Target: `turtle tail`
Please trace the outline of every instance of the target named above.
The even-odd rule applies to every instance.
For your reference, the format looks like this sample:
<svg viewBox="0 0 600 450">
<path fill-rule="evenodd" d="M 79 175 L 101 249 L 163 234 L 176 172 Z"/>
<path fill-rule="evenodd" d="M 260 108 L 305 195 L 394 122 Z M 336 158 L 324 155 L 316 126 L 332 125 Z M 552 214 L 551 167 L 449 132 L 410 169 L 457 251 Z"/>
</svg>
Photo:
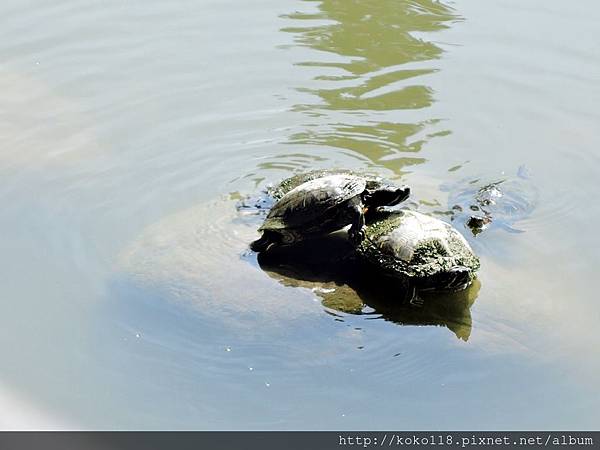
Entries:
<svg viewBox="0 0 600 450">
<path fill-rule="evenodd" d="M 259 253 L 265 251 L 272 245 L 279 241 L 277 234 L 269 232 L 263 232 L 263 235 L 258 239 L 254 241 L 250 244 L 250 249 L 255 252 Z"/>
</svg>

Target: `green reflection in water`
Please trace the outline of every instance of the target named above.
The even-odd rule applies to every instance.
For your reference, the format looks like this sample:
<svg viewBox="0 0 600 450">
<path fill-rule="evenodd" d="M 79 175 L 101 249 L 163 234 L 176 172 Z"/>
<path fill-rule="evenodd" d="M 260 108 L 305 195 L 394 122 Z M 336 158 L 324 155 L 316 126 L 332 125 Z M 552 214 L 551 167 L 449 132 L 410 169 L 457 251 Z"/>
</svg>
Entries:
<svg viewBox="0 0 600 450">
<path fill-rule="evenodd" d="M 363 314 L 372 319 L 380 319 L 406 326 L 438 326 L 445 327 L 461 340 L 467 341 L 471 335 L 472 321 L 470 309 L 477 297 L 481 284 L 477 279 L 468 289 L 458 292 L 420 292 L 419 296 L 425 301 L 422 308 L 414 307 L 402 300 L 406 294 L 405 288 L 397 279 L 383 275 L 380 270 L 353 257 L 354 248 L 340 232 L 326 237 L 309 240 L 287 247 L 277 247 L 258 255 L 258 262 L 263 271 L 284 286 L 309 289 L 322 300 L 322 305 L 330 309 L 329 313 L 343 321 L 344 314 Z"/>
<path fill-rule="evenodd" d="M 345 0 L 307 0 L 315 4 L 319 12 L 309 13 L 296 12 L 285 17 L 308 26 L 288 26 L 281 31 L 294 33 L 296 44 L 320 51 L 314 55 L 318 61 L 302 61 L 297 65 L 322 68 L 325 73 L 317 74 L 313 80 L 319 87 L 302 87 L 297 90 L 316 97 L 318 102 L 295 105 L 294 109 L 315 118 L 315 122 L 306 124 L 306 130 L 290 136 L 290 144 L 321 145 L 349 150 L 371 165 L 381 165 L 399 174 L 405 166 L 423 163 L 426 159 L 415 156 L 429 138 L 449 134 L 448 129 L 422 136 L 425 127 L 439 124 L 439 120 L 429 119 L 414 122 L 397 119 L 402 110 L 415 110 L 429 107 L 434 101 L 432 89 L 419 78 L 438 69 L 423 64 L 441 56 L 443 50 L 433 42 L 425 40 L 414 34 L 442 30 L 459 19 L 451 8 L 437 1 L 425 0 L 410 1 L 382 0 L 351 1 Z"/>
</svg>

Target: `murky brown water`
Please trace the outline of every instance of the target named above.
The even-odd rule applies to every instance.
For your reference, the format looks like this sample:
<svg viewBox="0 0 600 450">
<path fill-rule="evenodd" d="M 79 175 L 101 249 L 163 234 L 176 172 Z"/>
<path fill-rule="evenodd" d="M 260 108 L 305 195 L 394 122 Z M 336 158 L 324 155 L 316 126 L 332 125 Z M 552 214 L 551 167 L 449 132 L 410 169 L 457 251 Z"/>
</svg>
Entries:
<svg viewBox="0 0 600 450">
<path fill-rule="evenodd" d="M 261 1 L 246 5 L 226 2 L 31 3 L 3 2 L 0 48 L 0 116 L 0 229 L 0 290 L 4 314 L 0 320 L 2 427 L 150 428 L 155 429 L 491 429 L 596 428 L 600 414 L 597 384 L 600 309 L 595 281 L 599 259 L 597 176 L 600 166 L 598 122 L 600 51 L 597 8 L 589 0 L 567 5 L 561 2 L 391 1 Z M 510 203 L 527 210 L 475 237 L 457 222 L 483 260 L 478 282 L 464 293 L 431 298 L 419 312 L 394 303 L 397 286 L 358 266 L 343 266 L 316 259 L 310 245 L 259 259 L 245 251 L 261 218 L 236 211 L 236 200 L 297 171 L 329 167 L 369 170 L 412 186 L 412 207 L 444 219 L 469 181 L 508 179 Z M 317 248 L 344 253 L 343 239 L 312 243 Z"/>
</svg>

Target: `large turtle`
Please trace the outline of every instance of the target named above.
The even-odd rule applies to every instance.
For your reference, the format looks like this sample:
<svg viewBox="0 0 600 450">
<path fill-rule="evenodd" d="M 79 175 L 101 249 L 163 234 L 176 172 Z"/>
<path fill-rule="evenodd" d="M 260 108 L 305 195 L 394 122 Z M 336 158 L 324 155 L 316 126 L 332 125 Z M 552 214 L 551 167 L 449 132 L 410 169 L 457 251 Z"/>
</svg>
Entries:
<svg viewBox="0 0 600 450">
<path fill-rule="evenodd" d="M 528 217 L 536 206 L 538 201 L 538 193 L 525 166 L 520 166 L 516 176 L 508 176 L 504 175 L 489 177 L 481 177 L 463 180 L 450 186 L 442 186 L 444 190 L 450 191 L 448 201 L 449 206 L 452 212 L 452 220 L 469 228 L 475 236 L 491 226 L 497 227 L 512 233 L 523 232 L 514 224 Z"/>
<path fill-rule="evenodd" d="M 380 206 L 391 206 L 399 203 L 409 197 L 410 189 L 406 186 L 398 186 L 379 179 L 368 179 L 353 174 L 340 173 L 332 175 L 328 174 L 302 183 L 285 193 L 273 206 L 259 230 L 263 233 L 262 237 L 251 244 L 250 249 L 260 252 L 275 244 L 289 244 L 313 235 L 326 234 L 350 225 L 349 236 L 352 241 L 357 244 L 363 239 L 365 222 L 364 214 L 368 208 L 375 209 Z"/>
<path fill-rule="evenodd" d="M 358 253 L 386 273 L 404 281 L 411 301 L 418 299 L 415 294 L 417 289 L 430 290 L 462 290 L 471 284 L 480 265 L 479 260 L 463 236 L 449 224 L 433 217 L 411 210 L 399 210 L 397 211 L 381 211 L 377 213 L 374 221 L 367 226 L 365 238 L 357 248 Z"/>
</svg>

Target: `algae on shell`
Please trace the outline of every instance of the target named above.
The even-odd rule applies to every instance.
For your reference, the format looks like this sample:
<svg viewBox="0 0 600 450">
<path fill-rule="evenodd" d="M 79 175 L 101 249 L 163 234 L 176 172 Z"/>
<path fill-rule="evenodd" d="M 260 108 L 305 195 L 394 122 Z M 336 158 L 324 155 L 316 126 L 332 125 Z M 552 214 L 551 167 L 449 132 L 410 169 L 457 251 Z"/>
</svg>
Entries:
<svg viewBox="0 0 600 450">
<path fill-rule="evenodd" d="M 464 266 L 471 270 L 471 281 L 475 272 L 480 266 L 479 260 L 461 234 L 448 224 L 437 219 L 409 210 L 379 212 L 375 221 L 370 223 L 367 229 L 366 238 L 357 249 L 360 254 L 387 271 L 410 278 L 426 278 L 435 274 L 449 271 L 456 266 Z"/>
</svg>

